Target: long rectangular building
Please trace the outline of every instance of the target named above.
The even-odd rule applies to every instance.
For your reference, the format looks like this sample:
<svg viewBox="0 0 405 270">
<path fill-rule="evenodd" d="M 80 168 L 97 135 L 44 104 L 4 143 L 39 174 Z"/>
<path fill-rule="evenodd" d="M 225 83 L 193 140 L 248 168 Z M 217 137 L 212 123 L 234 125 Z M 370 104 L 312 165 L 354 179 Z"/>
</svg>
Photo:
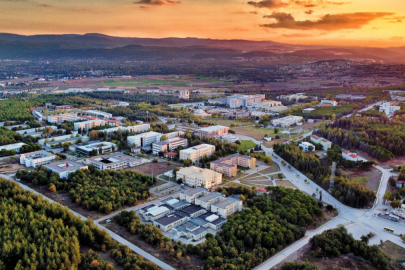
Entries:
<svg viewBox="0 0 405 270">
<path fill-rule="evenodd" d="M 88 169 L 88 166 L 74 161 L 59 161 L 46 165 L 45 164 L 46 169 L 58 174 L 61 179 L 68 179 L 70 173 L 76 172 L 77 170 Z"/>
<path fill-rule="evenodd" d="M 215 146 L 213 145 L 206 144 L 203 144 L 189 148 L 181 150 L 180 151 L 180 160 L 185 160 L 189 159 L 190 160 L 194 163 L 198 161 L 203 157 L 206 156 L 208 157 L 212 155 L 215 151 Z"/>
<path fill-rule="evenodd" d="M 90 121 L 78 122 L 74 123 L 74 130 L 78 131 L 76 130 L 82 129 L 86 130 L 100 126 L 104 126 L 105 124 L 106 123 L 102 120 L 88 120 Z"/>
<path fill-rule="evenodd" d="M 290 115 L 282 118 L 277 119 L 273 119 L 272 122 L 273 126 L 289 127 L 295 124 L 299 124 L 303 119 L 303 117 L 301 116 L 294 116 Z"/>
<path fill-rule="evenodd" d="M 152 149 L 154 155 L 158 155 L 161 152 L 173 151 L 174 150 L 181 146 L 183 147 L 187 147 L 187 146 L 188 141 L 186 140 L 188 139 L 175 137 L 167 140 L 153 143 Z"/>
<path fill-rule="evenodd" d="M 239 166 L 249 168 L 255 168 L 256 164 L 256 158 L 251 157 L 246 155 L 233 154 L 233 155 L 228 156 L 215 161 L 210 162 L 210 169 L 215 171 L 226 175 L 229 177 L 233 177 L 237 175 L 237 166 Z"/>
<path fill-rule="evenodd" d="M 202 128 L 198 130 L 198 134 L 201 138 L 206 137 L 210 137 L 219 136 L 224 134 L 228 134 L 229 130 L 229 127 L 217 125 L 216 126 L 212 126 L 204 128 Z"/>
<path fill-rule="evenodd" d="M 117 148 L 116 144 L 109 142 L 98 142 L 100 143 L 95 143 L 87 145 L 81 146 L 77 146 L 76 148 L 76 152 L 87 156 L 91 156 L 93 153 L 97 155 L 101 154 L 110 153 L 111 153 L 117 150 Z"/>
<path fill-rule="evenodd" d="M 105 156 L 101 156 L 92 158 L 89 160 L 91 164 L 93 164 L 94 167 L 99 170 L 118 170 L 126 168 L 135 166 L 139 164 L 139 159 L 119 153 L 116 153 L 111 155 Z"/>
<path fill-rule="evenodd" d="M 87 115 L 92 116 L 97 118 L 106 119 L 111 119 L 113 117 L 111 113 L 101 112 L 103 111 L 90 110 L 88 110 L 84 112 Z"/>
<path fill-rule="evenodd" d="M 156 132 L 151 131 L 149 132 L 143 133 L 133 136 L 128 136 L 127 139 L 129 145 L 134 146 L 132 145 L 139 147 L 149 147 L 153 143 L 159 142 L 161 137 L 163 136 L 163 134 Z"/>
<path fill-rule="evenodd" d="M 131 126 L 123 127 L 125 126 L 120 127 L 116 127 L 102 130 L 99 132 L 103 132 L 109 134 L 109 135 L 119 130 L 123 131 L 127 131 L 132 133 L 136 133 L 145 132 L 149 130 L 150 130 L 150 124 L 140 124 L 142 125 Z"/>
<path fill-rule="evenodd" d="M 73 122 L 78 120 L 77 114 L 75 113 L 65 113 L 67 114 L 63 114 L 53 115 L 47 116 L 47 122 L 52 123 L 62 123 L 65 121 L 69 122 Z"/>
<path fill-rule="evenodd" d="M 204 169 L 194 166 L 183 168 L 176 172 L 176 180 L 182 180 L 186 185 L 194 187 L 204 187 L 208 189 L 212 188 L 214 186 L 220 185 L 222 182 L 222 174 L 221 174 L 209 169 Z"/>
<path fill-rule="evenodd" d="M 53 154 L 45 151 L 35 151 L 37 152 L 25 153 L 20 155 L 20 163 L 21 165 L 25 165 L 28 167 L 36 167 L 50 163 L 56 159 L 56 155 Z"/>
</svg>

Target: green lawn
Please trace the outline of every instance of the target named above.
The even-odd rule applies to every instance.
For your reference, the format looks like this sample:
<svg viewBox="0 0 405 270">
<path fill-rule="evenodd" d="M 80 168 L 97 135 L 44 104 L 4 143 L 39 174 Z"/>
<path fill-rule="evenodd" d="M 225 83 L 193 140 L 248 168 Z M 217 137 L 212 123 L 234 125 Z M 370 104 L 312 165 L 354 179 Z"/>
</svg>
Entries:
<svg viewBox="0 0 405 270">
<path fill-rule="evenodd" d="M 362 176 L 358 177 L 351 178 L 352 181 L 358 183 L 363 184 L 368 183 L 368 179 L 365 177 L 360 177 Z"/>
<path fill-rule="evenodd" d="M 238 145 L 238 151 L 240 151 L 242 149 L 246 151 L 255 147 L 256 145 L 253 141 L 249 140 L 240 140 L 241 144 Z"/>
<path fill-rule="evenodd" d="M 248 126 L 250 127 L 240 127 L 230 128 L 233 130 L 238 134 L 239 134 L 251 137 L 257 140 L 262 140 L 265 135 L 267 135 L 273 138 L 277 135 L 281 138 L 288 138 L 288 136 L 282 133 L 281 134 L 281 130 L 276 134 L 274 133 L 274 129 L 270 129 L 266 128 L 259 129 L 253 126 Z"/>
</svg>

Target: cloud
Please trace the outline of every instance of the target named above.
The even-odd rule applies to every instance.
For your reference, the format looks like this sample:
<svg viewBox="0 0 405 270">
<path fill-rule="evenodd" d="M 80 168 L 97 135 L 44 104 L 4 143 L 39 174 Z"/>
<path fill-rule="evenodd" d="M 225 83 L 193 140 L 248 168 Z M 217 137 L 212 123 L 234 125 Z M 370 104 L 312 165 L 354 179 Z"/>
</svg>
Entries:
<svg viewBox="0 0 405 270">
<path fill-rule="evenodd" d="M 288 6 L 289 4 L 284 2 L 280 0 L 263 0 L 259 2 L 249 1 L 248 4 L 258 8 L 276 9 Z"/>
<path fill-rule="evenodd" d="M 291 34 L 282 34 L 283 37 L 290 38 L 300 38 L 313 37 L 313 35 L 311 34 L 295 33 Z"/>
<path fill-rule="evenodd" d="M 305 0 L 298 0 L 294 1 L 294 4 L 308 8 L 316 7 L 321 4 L 320 3 L 319 1 Z"/>
<path fill-rule="evenodd" d="M 314 11 L 312 10 L 309 10 L 305 11 L 305 13 L 306 14 L 310 15 L 314 13 Z"/>
<path fill-rule="evenodd" d="M 162 6 L 176 4 L 182 3 L 180 1 L 170 0 L 140 0 L 136 2 L 134 2 L 134 4 L 138 4 L 142 5 L 141 8 L 147 8 L 147 6 Z"/>
<path fill-rule="evenodd" d="M 275 22 L 267 24 L 262 24 L 261 27 L 272 28 L 281 28 L 294 29 L 309 30 L 316 29 L 332 31 L 336 30 L 345 29 L 358 29 L 372 21 L 386 16 L 391 16 L 395 13 L 379 12 L 360 12 L 356 13 L 336 14 L 328 14 L 320 17 L 320 19 L 312 21 L 310 20 L 300 21 L 296 21 L 294 17 L 290 14 L 282 12 L 274 12 L 270 15 L 263 16 L 266 18 L 275 20 Z"/>
<path fill-rule="evenodd" d="M 397 42 L 405 40 L 404 39 L 404 37 L 398 36 L 394 36 L 389 39 L 392 41 L 396 41 Z"/>
<path fill-rule="evenodd" d="M 0 0 L 0 2 L 7 2 L 18 3 L 16 2 L 24 3 L 28 3 L 36 5 L 42 7 L 52 7 L 52 5 L 40 3 L 35 1 L 25 0 Z"/>
<path fill-rule="evenodd" d="M 389 23 L 402 23 L 402 22 L 405 18 L 405 16 L 392 16 L 390 17 L 384 18 L 384 19 L 389 21 Z"/>
<path fill-rule="evenodd" d="M 327 4 L 336 5 L 340 5 L 351 4 L 351 2 L 339 2 L 327 1 L 323 3 Z"/>
</svg>

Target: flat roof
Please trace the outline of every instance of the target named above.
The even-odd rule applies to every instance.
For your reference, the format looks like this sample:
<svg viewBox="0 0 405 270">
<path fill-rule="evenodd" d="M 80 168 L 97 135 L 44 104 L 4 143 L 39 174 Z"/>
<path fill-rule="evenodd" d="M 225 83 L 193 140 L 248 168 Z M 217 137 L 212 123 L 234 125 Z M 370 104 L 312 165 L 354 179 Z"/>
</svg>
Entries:
<svg viewBox="0 0 405 270">
<path fill-rule="evenodd" d="M 191 205 L 186 207 L 182 209 L 180 210 L 184 212 L 185 212 L 191 215 L 205 209 L 198 205 Z"/>
<path fill-rule="evenodd" d="M 22 154 L 20 155 L 23 156 L 26 158 L 37 159 L 43 157 L 55 156 L 55 155 L 49 152 L 43 151 L 45 150 L 42 150 L 33 152 Z"/>
<path fill-rule="evenodd" d="M 209 230 L 208 229 L 198 224 L 197 224 L 192 220 L 189 221 L 181 225 L 174 228 L 173 229 L 181 232 L 190 233 L 194 235 L 200 235 L 200 234 L 205 232 Z"/>
<path fill-rule="evenodd" d="M 213 193 L 207 194 L 199 198 L 195 198 L 199 200 L 200 200 L 204 202 L 207 202 L 218 197 L 225 197 L 225 195 L 221 193 L 215 192 L 211 192 Z"/>
<path fill-rule="evenodd" d="M 225 208 L 230 205 L 240 202 L 242 201 L 231 197 L 227 197 L 229 198 L 226 198 L 226 200 L 213 204 L 216 206 L 223 209 L 224 208 Z"/>
<path fill-rule="evenodd" d="M 217 215 L 218 217 L 218 218 L 212 221 L 208 221 L 207 218 L 211 217 L 212 215 L 216 215 L 215 213 L 208 211 L 210 212 L 208 212 L 197 217 L 196 218 L 196 219 L 200 219 L 204 222 L 210 223 L 216 225 L 223 223 L 224 223 L 228 220 Z"/>
<path fill-rule="evenodd" d="M 69 171 L 75 171 L 88 166 L 77 162 L 69 160 L 70 161 L 57 161 L 46 165 L 44 166 L 54 171 L 60 172 Z M 68 167 L 66 167 L 66 164 L 68 164 Z"/>
<path fill-rule="evenodd" d="M 176 213 L 177 211 L 175 212 L 173 213 L 155 220 L 155 222 L 160 224 L 161 225 L 165 226 L 173 223 L 184 218 L 184 217 Z"/>
<path fill-rule="evenodd" d="M 204 192 L 208 192 L 208 190 L 204 188 L 200 187 L 196 187 L 198 188 L 194 188 L 183 192 L 185 195 L 190 196 L 194 195 L 198 193 Z"/>
<path fill-rule="evenodd" d="M 203 149 L 212 148 L 212 147 L 216 148 L 215 147 L 214 145 L 206 144 L 201 144 L 197 146 L 196 146 L 181 150 L 180 152 L 191 153 L 202 150 Z"/>
<path fill-rule="evenodd" d="M 16 144 L 12 144 L 0 146 L 0 151 L 4 149 L 7 150 L 15 150 L 16 148 L 20 148 L 24 145 L 27 145 L 24 143 L 14 143 Z"/>
<path fill-rule="evenodd" d="M 221 129 L 225 129 L 229 128 L 229 127 L 217 125 L 213 126 L 212 126 L 204 128 L 199 129 L 199 131 L 203 131 L 208 132 L 216 131 Z"/>
</svg>

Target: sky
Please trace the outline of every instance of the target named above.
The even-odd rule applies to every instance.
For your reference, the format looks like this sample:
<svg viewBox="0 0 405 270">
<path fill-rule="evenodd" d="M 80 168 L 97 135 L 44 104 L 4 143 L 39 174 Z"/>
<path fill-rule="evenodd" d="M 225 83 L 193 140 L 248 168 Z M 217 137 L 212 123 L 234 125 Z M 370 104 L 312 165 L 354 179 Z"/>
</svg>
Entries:
<svg viewBox="0 0 405 270">
<path fill-rule="evenodd" d="M 349 46 L 370 46 L 374 47 L 405 46 L 405 0 L 249 0 L 245 1 L 233 0 L 0 0 L 0 8 L 3 12 L 0 18 L 0 32 L 29 35 L 40 34 L 70 34 L 99 33 L 116 36 L 162 38 L 167 37 L 193 37 L 219 39 L 269 40 L 286 43 Z"/>
</svg>

